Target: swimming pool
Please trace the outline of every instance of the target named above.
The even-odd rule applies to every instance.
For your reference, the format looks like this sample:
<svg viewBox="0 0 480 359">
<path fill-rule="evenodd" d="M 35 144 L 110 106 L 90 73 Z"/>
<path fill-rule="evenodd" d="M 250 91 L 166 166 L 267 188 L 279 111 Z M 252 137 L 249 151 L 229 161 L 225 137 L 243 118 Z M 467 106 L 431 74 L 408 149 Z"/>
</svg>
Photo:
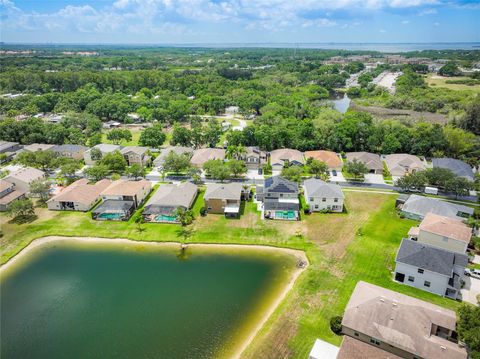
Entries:
<svg viewBox="0 0 480 359">
<path fill-rule="evenodd" d="M 277 211 L 276 213 L 275 211 L 275 218 L 278 219 L 292 220 L 296 218 L 295 213 L 294 211 L 280 211 L 282 212 Z"/>
<path fill-rule="evenodd" d="M 155 217 L 155 221 L 162 222 L 174 222 L 176 221 L 176 217 L 174 216 L 160 215 L 158 215 Z"/>
<path fill-rule="evenodd" d="M 100 213 L 97 218 L 111 220 L 119 220 L 123 218 L 124 216 L 124 214 L 120 213 Z"/>
</svg>

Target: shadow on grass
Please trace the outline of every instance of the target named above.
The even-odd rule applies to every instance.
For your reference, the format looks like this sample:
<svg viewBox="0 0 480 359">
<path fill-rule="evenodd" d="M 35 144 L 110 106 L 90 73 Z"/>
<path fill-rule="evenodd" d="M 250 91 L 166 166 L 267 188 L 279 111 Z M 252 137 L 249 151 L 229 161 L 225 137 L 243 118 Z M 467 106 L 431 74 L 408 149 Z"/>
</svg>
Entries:
<svg viewBox="0 0 480 359">
<path fill-rule="evenodd" d="M 38 216 L 36 215 L 20 215 L 10 220 L 8 223 L 13 224 L 23 224 L 30 223 L 38 219 Z"/>
</svg>

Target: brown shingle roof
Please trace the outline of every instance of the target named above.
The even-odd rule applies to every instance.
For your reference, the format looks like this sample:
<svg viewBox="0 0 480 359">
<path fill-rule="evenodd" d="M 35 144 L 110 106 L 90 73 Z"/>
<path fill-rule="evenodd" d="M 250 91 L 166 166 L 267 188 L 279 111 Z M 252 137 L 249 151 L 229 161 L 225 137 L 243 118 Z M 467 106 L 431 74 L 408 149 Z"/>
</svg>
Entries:
<svg viewBox="0 0 480 359">
<path fill-rule="evenodd" d="M 224 160 L 225 158 L 225 151 L 224 149 L 216 148 L 202 148 L 194 151 L 193 155 L 191 159 L 191 163 L 196 166 L 201 166 L 206 162 L 209 160 L 213 160 L 217 159 Z"/>
<path fill-rule="evenodd" d="M 326 163 L 327 164 L 329 168 L 337 168 L 342 167 L 343 163 L 339 157 L 335 152 L 323 150 L 320 150 L 316 151 L 307 151 L 305 152 L 305 156 L 308 160 L 308 158 L 312 158 Z"/>
<path fill-rule="evenodd" d="M 283 164 L 284 161 L 287 160 L 291 163 L 292 162 L 297 162 L 302 164 L 305 163 L 304 157 L 300 151 L 294 149 L 290 149 L 287 148 L 283 149 L 278 149 L 270 152 L 270 160 L 272 165 L 275 164 Z"/>
<path fill-rule="evenodd" d="M 346 152 L 346 157 L 347 161 L 352 162 L 354 159 L 365 164 L 369 170 L 383 170 L 383 164 L 381 159 L 379 155 L 377 154 L 366 152 L 348 152 L 347 154 Z"/>
<path fill-rule="evenodd" d="M 8 176 L 4 179 L 8 181 L 9 178 L 14 178 L 20 180 L 25 183 L 29 184 L 34 181 L 40 179 L 44 178 L 45 174 L 43 171 L 33 168 L 29 167 L 25 167 L 18 170 L 8 175 Z"/>
<path fill-rule="evenodd" d="M 434 324 L 450 330 L 455 330 L 456 318 L 455 312 L 402 294 L 361 281 L 358 282 L 345 310 L 342 322 L 343 326 L 377 339 L 383 342 L 423 358 L 448 359 L 467 359 L 466 349 L 460 348 L 457 344 L 432 334 L 432 328 Z"/>
<path fill-rule="evenodd" d="M 101 192 L 111 185 L 112 181 L 105 179 L 101 180 L 94 184 L 88 184 L 88 179 L 79 179 L 66 188 L 61 192 L 57 195 L 51 198 L 48 202 L 58 201 L 61 202 L 75 202 L 85 204 L 87 205 L 93 202 L 99 198 Z"/>
<path fill-rule="evenodd" d="M 13 186 L 13 184 L 9 183 L 10 182 L 4 180 L 0 180 L 0 192 L 2 192 L 9 188 L 12 188 Z"/>
<path fill-rule="evenodd" d="M 432 233 L 465 242 L 469 243 L 472 235 L 472 230 L 465 224 L 459 220 L 447 217 L 442 216 L 432 213 L 428 213 L 420 224 L 419 227 L 420 230 Z"/>
<path fill-rule="evenodd" d="M 146 188 L 149 189 L 151 188 L 151 183 L 144 179 L 137 181 L 125 180 L 121 179 L 115 181 L 109 185 L 106 189 L 101 192 L 101 195 L 109 195 L 116 196 L 114 195 L 125 196 L 133 196 L 141 190 Z"/>
<path fill-rule="evenodd" d="M 401 359 L 401 357 L 388 352 L 369 344 L 348 336 L 345 336 L 343 340 L 338 354 L 336 359 Z"/>
</svg>

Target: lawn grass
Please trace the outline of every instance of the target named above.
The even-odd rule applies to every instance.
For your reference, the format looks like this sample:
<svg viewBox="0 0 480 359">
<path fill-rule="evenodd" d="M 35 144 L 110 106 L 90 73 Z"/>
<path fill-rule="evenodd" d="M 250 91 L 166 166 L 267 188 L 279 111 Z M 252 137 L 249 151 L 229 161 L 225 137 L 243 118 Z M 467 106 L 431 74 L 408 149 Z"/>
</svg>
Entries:
<svg viewBox="0 0 480 359">
<path fill-rule="evenodd" d="M 435 74 L 429 74 L 426 78 L 427 84 L 432 87 L 440 87 L 449 89 L 457 91 L 462 91 L 467 90 L 476 92 L 480 94 L 480 85 L 474 85 L 470 86 L 465 84 L 455 84 L 447 83 L 448 80 L 467 80 L 471 78 L 463 76 L 449 77 L 445 77 L 439 76 Z"/>
<path fill-rule="evenodd" d="M 346 212 L 337 214 L 314 214 L 302 217 L 303 221 L 261 221 L 254 202 L 246 202 L 240 219 L 227 219 L 222 215 L 209 214 L 204 217 L 198 215 L 203 203 L 203 188 L 192 207 L 196 217 L 191 227 L 193 233 L 188 242 L 236 244 L 259 244 L 304 250 L 310 262 L 309 266 L 300 277 L 285 299 L 270 318 L 244 354 L 244 358 L 306 358 L 317 337 L 338 345 L 342 339 L 329 330 L 329 319 L 335 315 L 341 315 L 357 282 L 363 280 L 450 308 L 456 308 L 458 303 L 417 289 L 395 283 L 392 279 L 395 255 L 402 238 L 407 234 L 409 228 L 418 222 L 399 218 L 394 208 L 395 196 L 375 193 L 345 192 Z M 0 240 L 1 264 L 5 262 L 36 238 L 49 235 L 72 236 L 90 236 L 110 238 L 124 238 L 147 241 L 180 241 L 180 225 L 148 223 L 142 225 L 142 232 L 134 222 L 100 222 L 92 220 L 89 213 L 69 212 L 55 212 L 37 208 L 39 219 L 29 224 L 11 224 L 3 214 L 0 219 L 4 236 Z"/>
<path fill-rule="evenodd" d="M 138 129 L 129 129 L 129 130 L 132 134 L 132 140 L 130 141 L 122 140 L 119 144 L 119 145 L 124 146 L 138 146 L 139 144 L 139 139 L 142 131 Z M 113 144 L 113 142 L 108 140 L 106 136 L 108 130 L 102 133 L 102 143 Z"/>
</svg>

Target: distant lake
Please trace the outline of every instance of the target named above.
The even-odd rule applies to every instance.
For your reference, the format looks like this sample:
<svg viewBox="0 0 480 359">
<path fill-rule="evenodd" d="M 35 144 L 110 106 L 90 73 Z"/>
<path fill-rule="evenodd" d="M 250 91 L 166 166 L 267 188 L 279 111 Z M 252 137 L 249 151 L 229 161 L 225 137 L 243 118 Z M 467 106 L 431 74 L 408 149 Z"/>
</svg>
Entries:
<svg viewBox="0 0 480 359">
<path fill-rule="evenodd" d="M 336 110 L 342 113 L 345 113 L 348 109 L 350 105 L 351 101 L 351 100 L 346 93 L 338 92 L 336 92 L 331 95 L 330 100 L 333 104 L 335 109 Z"/>
<path fill-rule="evenodd" d="M 191 248 L 186 260 L 177 258 L 178 246 L 149 246 L 141 244 L 87 243 L 69 240 L 49 243 L 34 249 L 4 271 L 0 282 L 1 322 L 0 357 L 4 359 L 17 358 L 61 359 L 90 358 L 201 358 L 228 357 L 248 335 L 284 285 L 295 266 L 295 257 L 282 253 L 249 249 Z"/>
</svg>

